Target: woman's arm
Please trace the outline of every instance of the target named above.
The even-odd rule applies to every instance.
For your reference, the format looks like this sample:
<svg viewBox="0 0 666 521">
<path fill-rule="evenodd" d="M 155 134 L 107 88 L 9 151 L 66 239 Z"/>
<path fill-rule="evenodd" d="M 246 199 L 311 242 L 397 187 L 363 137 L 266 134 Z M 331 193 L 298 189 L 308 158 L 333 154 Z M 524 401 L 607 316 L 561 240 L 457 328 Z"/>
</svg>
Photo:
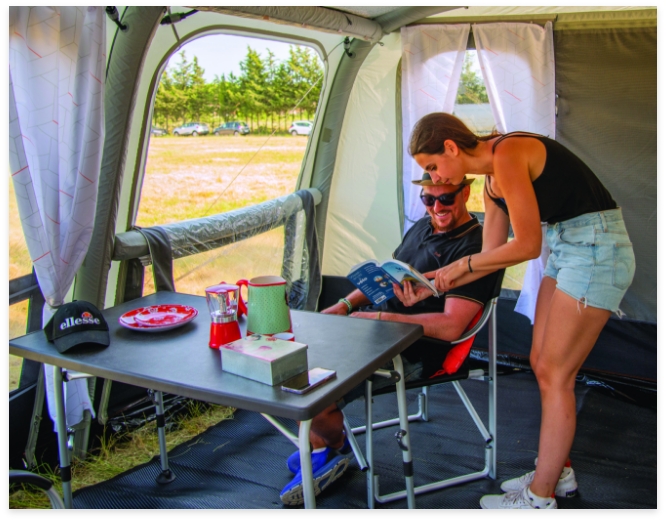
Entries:
<svg viewBox="0 0 666 521">
<path fill-rule="evenodd" d="M 471 282 L 490 272 L 518 264 L 526 260 L 538 257 L 541 251 L 541 230 L 539 210 L 530 175 L 530 161 L 533 155 L 539 152 L 534 143 L 522 143 L 518 140 L 507 139 L 499 144 L 495 152 L 493 166 L 494 177 L 509 209 L 514 235 L 514 240 L 507 242 L 509 219 L 484 193 L 486 216 L 484 223 L 484 242 L 482 252 L 459 260 L 436 271 L 434 283 L 438 290 L 443 291 Z M 544 146 L 539 142 L 534 140 L 537 146 Z M 469 272 L 470 264 L 473 272 Z"/>
</svg>

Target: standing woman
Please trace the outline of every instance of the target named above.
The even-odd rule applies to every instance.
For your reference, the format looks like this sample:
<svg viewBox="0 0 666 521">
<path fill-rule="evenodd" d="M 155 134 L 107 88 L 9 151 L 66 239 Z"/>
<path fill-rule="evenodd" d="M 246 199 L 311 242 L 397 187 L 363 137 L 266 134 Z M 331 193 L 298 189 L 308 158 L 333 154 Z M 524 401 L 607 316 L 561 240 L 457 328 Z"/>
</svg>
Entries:
<svg viewBox="0 0 666 521">
<path fill-rule="evenodd" d="M 481 497 L 481 508 L 557 508 L 555 496 L 575 495 L 578 486 L 568 460 L 576 427 L 575 378 L 611 314 L 621 315 L 619 305 L 634 276 L 635 264 L 633 249 L 619 208 L 608 191 L 585 163 L 561 144 L 547 137 L 523 132 L 477 137 L 457 117 L 444 113 L 431 113 L 415 124 L 410 143 L 410 154 L 435 182 L 460 184 L 465 174 L 485 174 L 485 215 L 482 252 L 462 259 L 429 274 L 442 291 L 468 283 L 489 273 L 540 256 L 542 240 L 541 222 L 547 222 L 547 242 L 551 251 L 538 294 L 530 359 L 540 389 L 542 412 L 537 465 L 535 471 L 502 483 L 505 494 Z M 397 295 L 405 304 L 412 304 L 426 297 L 408 286 Z M 515 238 L 507 242 L 510 222 Z"/>
</svg>

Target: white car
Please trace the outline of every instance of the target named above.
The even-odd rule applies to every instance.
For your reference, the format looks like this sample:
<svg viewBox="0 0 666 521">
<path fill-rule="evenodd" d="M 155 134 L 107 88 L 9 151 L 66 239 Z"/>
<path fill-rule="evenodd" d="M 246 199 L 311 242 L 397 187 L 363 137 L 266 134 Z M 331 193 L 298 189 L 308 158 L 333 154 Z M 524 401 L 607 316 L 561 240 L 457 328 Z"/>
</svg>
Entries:
<svg viewBox="0 0 666 521">
<path fill-rule="evenodd" d="M 206 135 L 209 133 L 209 129 L 208 125 L 196 122 L 190 122 L 178 127 L 173 130 L 173 135 L 176 136 L 186 135 L 190 135 L 195 137 L 199 135 Z"/>
<path fill-rule="evenodd" d="M 309 121 L 296 121 L 289 127 L 288 131 L 292 136 L 301 135 L 310 135 L 313 128 L 313 123 Z"/>
</svg>

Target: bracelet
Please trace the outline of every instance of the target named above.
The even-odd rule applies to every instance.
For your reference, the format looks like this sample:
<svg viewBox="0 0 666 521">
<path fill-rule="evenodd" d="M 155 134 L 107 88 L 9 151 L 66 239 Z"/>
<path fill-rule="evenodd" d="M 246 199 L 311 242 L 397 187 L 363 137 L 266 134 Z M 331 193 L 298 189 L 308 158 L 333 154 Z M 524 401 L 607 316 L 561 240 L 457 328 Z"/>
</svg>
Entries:
<svg viewBox="0 0 666 521">
<path fill-rule="evenodd" d="M 351 302 L 346 298 L 342 298 L 337 302 L 341 302 L 344 303 L 347 307 L 347 315 L 348 315 L 352 312 L 353 308 L 353 306 Z"/>
<path fill-rule="evenodd" d="M 473 270 L 471 266 L 471 259 L 472 255 L 471 254 L 468 258 L 468 268 L 470 273 L 473 273 Z"/>
<path fill-rule="evenodd" d="M 378 311 L 377 314 L 377 320 L 381 321 L 381 311 Z"/>
</svg>

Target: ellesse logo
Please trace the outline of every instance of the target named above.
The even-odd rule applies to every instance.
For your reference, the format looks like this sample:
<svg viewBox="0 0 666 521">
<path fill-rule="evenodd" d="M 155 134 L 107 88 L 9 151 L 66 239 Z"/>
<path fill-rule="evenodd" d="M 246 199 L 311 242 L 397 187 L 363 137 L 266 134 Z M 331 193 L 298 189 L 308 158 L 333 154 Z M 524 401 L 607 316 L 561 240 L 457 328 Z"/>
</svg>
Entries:
<svg viewBox="0 0 666 521">
<path fill-rule="evenodd" d="M 63 322 L 59 325 L 60 330 L 64 330 L 68 328 L 80 325 L 91 324 L 102 324 L 98 318 L 93 318 L 92 314 L 86 310 L 81 314 L 81 318 L 77 318 L 69 317 Z"/>
</svg>

